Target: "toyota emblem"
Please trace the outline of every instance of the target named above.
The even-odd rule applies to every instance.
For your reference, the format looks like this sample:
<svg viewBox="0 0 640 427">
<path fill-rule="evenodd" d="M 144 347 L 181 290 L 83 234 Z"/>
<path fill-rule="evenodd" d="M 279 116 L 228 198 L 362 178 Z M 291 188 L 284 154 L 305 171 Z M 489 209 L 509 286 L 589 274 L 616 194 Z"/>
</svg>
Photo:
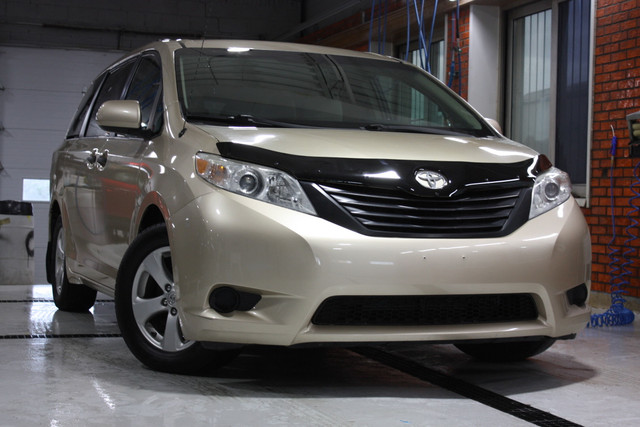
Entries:
<svg viewBox="0 0 640 427">
<path fill-rule="evenodd" d="M 447 179 L 441 174 L 437 172 L 425 170 L 416 172 L 416 181 L 421 185 L 426 188 L 433 190 L 438 190 L 444 188 L 449 183 Z"/>
</svg>

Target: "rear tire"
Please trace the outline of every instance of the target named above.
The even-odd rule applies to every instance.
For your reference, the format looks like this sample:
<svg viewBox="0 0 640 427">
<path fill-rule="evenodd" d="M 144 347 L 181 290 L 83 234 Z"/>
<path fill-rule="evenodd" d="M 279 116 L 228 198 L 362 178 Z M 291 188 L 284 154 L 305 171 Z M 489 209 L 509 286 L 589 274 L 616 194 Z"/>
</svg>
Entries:
<svg viewBox="0 0 640 427">
<path fill-rule="evenodd" d="M 187 374 L 194 374 L 209 368 L 219 367 L 227 363 L 237 355 L 237 351 L 216 351 L 205 349 L 199 342 L 186 340 L 183 335 L 181 324 L 176 305 L 176 293 L 173 275 L 169 242 L 164 223 L 146 229 L 139 234 L 126 251 L 119 269 L 115 292 L 115 305 L 117 321 L 123 337 L 131 352 L 144 364 L 152 369 L 165 372 Z"/>
<path fill-rule="evenodd" d="M 97 291 L 81 284 L 71 284 L 68 280 L 66 270 L 65 235 L 61 216 L 58 217 L 54 225 L 53 238 L 54 247 L 50 262 L 52 263 L 53 271 L 52 292 L 55 305 L 62 311 L 80 312 L 86 311 L 94 305 L 96 299 Z"/>
<path fill-rule="evenodd" d="M 495 362 L 513 362 L 523 360 L 541 353 L 548 349 L 556 340 L 552 338 L 543 338 L 543 339 L 528 341 L 514 341 L 494 343 L 475 343 L 454 344 L 458 349 L 471 356 L 482 361 Z"/>
</svg>

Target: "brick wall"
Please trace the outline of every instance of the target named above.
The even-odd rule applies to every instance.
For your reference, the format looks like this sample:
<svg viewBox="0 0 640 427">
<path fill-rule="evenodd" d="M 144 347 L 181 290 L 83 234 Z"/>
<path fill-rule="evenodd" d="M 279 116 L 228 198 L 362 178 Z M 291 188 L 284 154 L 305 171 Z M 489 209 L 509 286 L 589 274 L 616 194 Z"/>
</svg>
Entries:
<svg viewBox="0 0 640 427">
<path fill-rule="evenodd" d="M 452 56 L 455 56 L 455 71 L 454 78 L 450 88 L 466 99 L 468 98 L 469 40 L 469 30 L 470 10 L 468 6 L 460 8 L 459 16 L 458 29 L 456 29 L 456 23 L 457 15 L 455 9 L 446 15 L 448 30 L 446 40 L 448 40 L 446 65 L 447 77 L 447 84 L 450 80 L 450 66 L 452 62 Z M 455 50 L 460 49 L 459 61 Z M 456 40 L 456 36 L 459 31 L 459 40 Z M 452 25 L 454 33 L 452 35 Z"/>
<path fill-rule="evenodd" d="M 618 148 L 614 163 L 614 212 L 615 230 L 618 237 L 613 243 L 613 248 L 623 251 L 622 245 L 629 238 L 624 230 L 631 222 L 627 215 L 632 209 L 629 203 L 633 194 L 629 186 L 634 182 L 634 166 L 640 159 L 629 158 L 628 144 L 629 136 L 627 128 L 626 115 L 640 110 L 640 0 L 599 0 L 597 4 L 595 52 L 593 136 L 591 168 L 591 207 L 584 211 L 592 233 L 593 251 L 593 291 L 609 291 L 609 251 L 607 247 L 612 238 L 613 231 L 610 204 L 610 169 L 611 163 L 610 150 L 612 135 L 611 125 L 615 130 L 618 141 Z M 638 254 L 640 239 L 631 244 L 628 284 L 625 288 L 629 296 L 640 297 L 640 264 Z M 638 227 L 632 227 L 632 234 L 638 234 Z M 640 207 L 640 199 L 634 203 Z M 634 218 L 639 219 L 636 211 Z"/>
</svg>

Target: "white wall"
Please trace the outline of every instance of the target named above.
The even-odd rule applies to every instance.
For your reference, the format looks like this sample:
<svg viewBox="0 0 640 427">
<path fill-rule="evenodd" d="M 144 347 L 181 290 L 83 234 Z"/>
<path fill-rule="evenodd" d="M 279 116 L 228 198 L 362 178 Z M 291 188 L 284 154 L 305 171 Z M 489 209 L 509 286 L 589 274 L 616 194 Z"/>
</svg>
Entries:
<svg viewBox="0 0 640 427">
<path fill-rule="evenodd" d="M 468 101 L 485 117 L 501 120 L 500 111 L 502 88 L 501 80 L 503 76 L 500 46 L 501 46 L 501 36 L 500 7 L 486 6 L 470 5 L 470 36 L 469 58 Z"/>
<path fill-rule="evenodd" d="M 52 152 L 62 143 L 68 125 L 83 95 L 83 90 L 101 70 L 120 57 L 122 53 L 55 49 L 43 49 L 0 46 L 0 86 L 5 87 L 0 92 L 0 122 L 4 128 L 0 133 L 0 161 L 4 168 L 0 173 L 0 200 L 21 200 L 23 178 L 41 178 L 48 179 Z M 46 283 L 44 260 L 46 251 L 47 221 L 49 202 L 34 202 L 35 253 L 35 283 Z"/>
</svg>

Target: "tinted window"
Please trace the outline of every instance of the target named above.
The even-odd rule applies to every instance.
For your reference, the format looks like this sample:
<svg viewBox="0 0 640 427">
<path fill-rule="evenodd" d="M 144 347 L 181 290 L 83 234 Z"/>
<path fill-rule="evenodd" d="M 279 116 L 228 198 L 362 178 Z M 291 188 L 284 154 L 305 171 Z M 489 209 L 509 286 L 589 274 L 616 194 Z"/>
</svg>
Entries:
<svg viewBox="0 0 640 427">
<path fill-rule="evenodd" d="M 72 121 L 66 138 L 73 138 L 78 137 L 81 133 L 86 120 L 87 113 L 93 104 L 91 102 L 94 98 L 95 93 L 105 76 L 101 75 L 90 85 L 84 96 Z"/>
<path fill-rule="evenodd" d="M 122 95 L 130 73 L 136 61 L 129 61 L 116 69 L 111 71 L 107 76 L 102 86 L 94 104 L 91 110 L 91 114 L 86 133 L 86 136 L 95 136 L 108 135 L 109 133 L 99 127 L 96 121 L 96 113 L 100 106 L 106 101 L 120 99 Z"/>
<path fill-rule="evenodd" d="M 138 100 L 141 108 L 141 122 L 143 128 L 149 128 L 155 131 L 159 130 L 162 120 L 161 83 L 161 68 L 159 62 L 155 56 L 148 55 L 141 58 L 140 62 L 130 85 L 125 99 L 132 100 Z"/>
<path fill-rule="evenodd" d="M 445 87 L 418 69 L 400 62 L 348 56 L 326 55 L 296 52 L 262 51 L 230 52 L 224 49 L 185 49 L 176 51 L 176 70 L 179 96 L 183 113 L 188 120 L 218 122 L 244 116 L 284 123 L 323 127 L 360 128 L 452 133 L 464 133 L 479 136 L 491 135 L 491 131 L 467 105 L 460 101 Z"/>
</svg>

